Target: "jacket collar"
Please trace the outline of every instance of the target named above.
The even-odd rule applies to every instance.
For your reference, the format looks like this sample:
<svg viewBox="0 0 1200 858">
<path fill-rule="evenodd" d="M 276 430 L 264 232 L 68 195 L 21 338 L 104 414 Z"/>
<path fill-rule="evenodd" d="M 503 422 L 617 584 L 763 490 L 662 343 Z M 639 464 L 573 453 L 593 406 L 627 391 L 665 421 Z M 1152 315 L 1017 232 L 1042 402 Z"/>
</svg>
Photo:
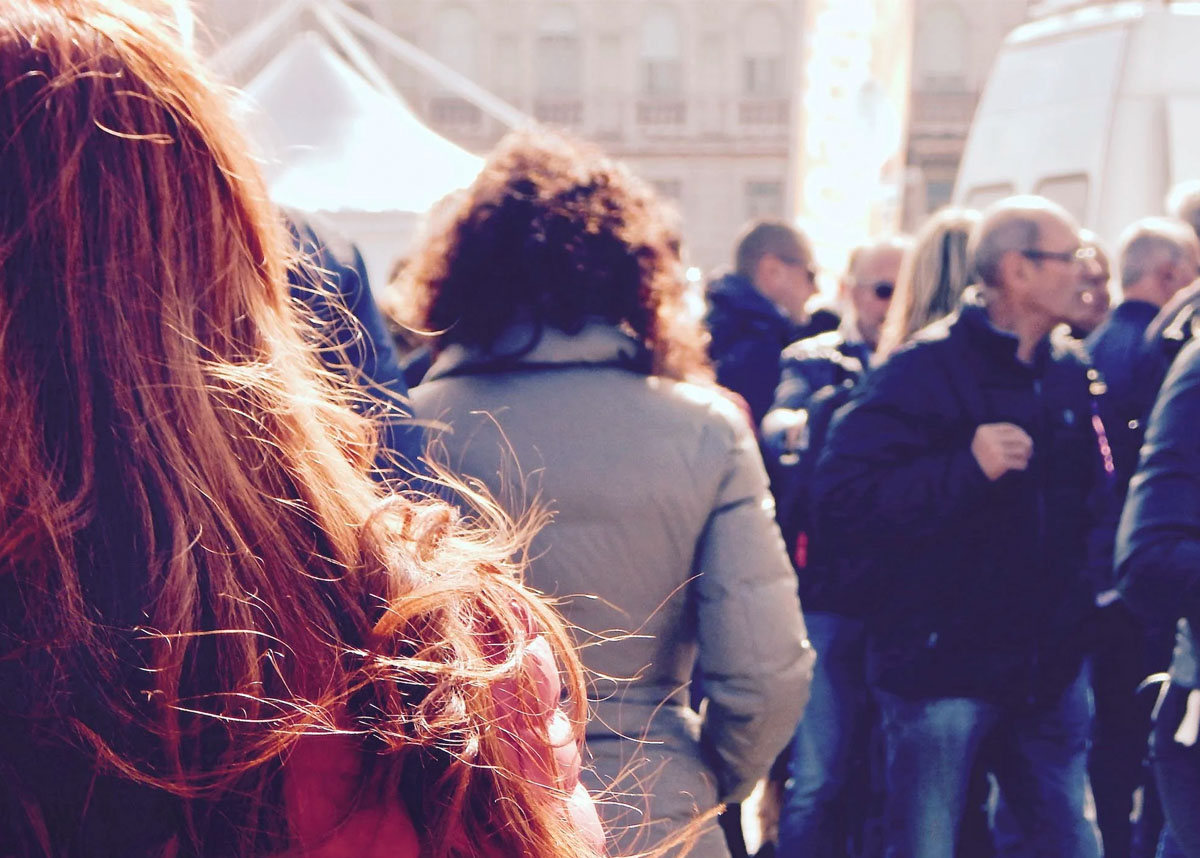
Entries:
<svg viewBox="0 0 1200 858">
<path fill-rule="evenodd" d="M 1051 344 L 1048 336 L 1038 343 L 1031 364 L 1026 364 L 1017 357 L 1019 342 L 1017 335 L 994 327 L 988 315 L 986 306 L 978 296 L 968 296 L 960 309 L 958 323 L 954 326 L 961 329 L 976 349 L 982 353 L 989 363 L 998 362 L 1019 367 L 1039 375 L 1051 358 Z"/>
<path fill-rule="evenodd" d="M 474 370 L 494 370 L 498 368 L 519 368 L 523 366 L 545 366 L 586 364 L 618 364 L 635 368 L 645 351 L 634 338 L 612 325 L 601 322 L 587 323 L 578 334 L 570 334 L 555 328 L 544 328 L 539 337 L 533 324 L 521 323 L 506 330 L 491 348 L 487 350 L 460 344 L 451 344 L 438 355 L 426 376 L 426 381 L 457 374 L 469 374 Z M 536 343 L 526 351 L 527 345 L 535 339 Z"/>
<path fill-rule="evenodd" d="M 706 291 L 707 302 L 712 306 L 735 312 L 747 313 L 768 318 L 779 324 L 790 328 L 794 324 L 789 316 L 777 305 L 760 292 L 749 279 L 732 272 L 726 274 L 711 282 Z"/>
</svg>

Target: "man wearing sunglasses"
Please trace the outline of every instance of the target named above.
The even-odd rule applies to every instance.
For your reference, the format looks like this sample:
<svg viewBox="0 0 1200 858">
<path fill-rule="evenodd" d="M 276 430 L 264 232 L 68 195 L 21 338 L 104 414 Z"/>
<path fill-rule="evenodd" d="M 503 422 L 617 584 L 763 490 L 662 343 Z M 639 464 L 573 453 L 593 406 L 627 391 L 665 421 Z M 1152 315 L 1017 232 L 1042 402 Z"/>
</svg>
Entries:
<svg viewBox="0 0 1200 858">
<path fill-rule="evenodd" d="M 802 602 L 817 618 L 809 633 L 820 653 L 813 680 L 821 685 L 822 693 L 814 697 L 793 741 L 789 780 L 781 810 L 778 855 L 837 855 L 845 853 L 845 843 L 859 841 L 871 807 L 868 784 L 849 783 L 856 748 L 869 744 L 860 717 L 866 692 L 862 622 L 842 615 L 808 564 L 805 497 L 811 470 L 800 458 L 816 456 L 820 431 L 830 412 L 871 363 L 908 241 L 898 237 L 889 237 L 854 249 L 840 287 L 848 311 L 838 329 L 792 343 L 784 352 L 774 406 L 763 421 L 763 441 L 776 495 L 780 523 L 797 571 Z"/>
</svg>

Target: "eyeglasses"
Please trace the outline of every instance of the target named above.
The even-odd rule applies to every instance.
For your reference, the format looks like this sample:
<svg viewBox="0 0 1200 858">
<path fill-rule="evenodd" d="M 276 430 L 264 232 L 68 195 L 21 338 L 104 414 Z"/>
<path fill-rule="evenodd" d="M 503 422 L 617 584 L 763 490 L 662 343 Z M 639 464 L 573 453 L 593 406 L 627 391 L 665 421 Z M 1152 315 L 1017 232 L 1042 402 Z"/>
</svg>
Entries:
<svg viewBox="0 0 1200 858">
<path fill-rule="evenodd" d="M 870 286 L 876 298 L 882 301 L 890 300 L 893 296 L 895 290 L 895 286 L 894 282 L 888 281 L 879 281 Z"/>
<path fill-rule="evenodd" d="M 1069 264 L 1080 264 L 1096 258 L 1096 248 L 1082 246 L 1070 251 L 1061 251 L 1057 252 L 1038 249 L 1025 249 L 1020 251 L 1022 255 L 1029 259 L 1036 261 L 1054 260 Z"/>
</svg>

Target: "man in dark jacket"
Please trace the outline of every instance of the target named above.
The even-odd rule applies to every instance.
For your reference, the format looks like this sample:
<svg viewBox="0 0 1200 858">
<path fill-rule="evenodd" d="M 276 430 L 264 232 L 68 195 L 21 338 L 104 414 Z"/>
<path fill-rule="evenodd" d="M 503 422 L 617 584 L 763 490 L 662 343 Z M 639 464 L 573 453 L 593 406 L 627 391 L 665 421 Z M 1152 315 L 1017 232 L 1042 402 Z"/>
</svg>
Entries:
<svg viewBox="0 0 1200 858">
<path fill-rule="evenodd" d="M 827 311 L 810 316 L 806 306 L 816 293 L 816 272 L 810 243 L 804 234 L 782 221 L 761 220 L 744 227 L 735 247 L 735 269 L 710 283 L 705 294 L 708 307 L 705 321 L 711 335 L 709 352 L 720 384 L 742 396 L 749 406 L 756 428 L 772 403 L 780 372 L 780 354 L 789 343 L 837 327 L 837 318 Z"/>
<path fill-rule="evenodd" d="M 364 261 L 357 247 L 327 224 L 315 222 L 312 217 L 291 212 L 286 224 L 301 259 L 287 271 L 291 295 L 307 306 L 317 339 L 317 353 L 328 368 L 350 379 L 365 394 L 355 407 L 375 417 L 379 430 L 378 476 L 403 483 L 416 472 L 424 438 L 421 429 L 412 422 L 407 387 L 395 347 L 370 288 Z"/>
<path fill-rule="evenodd" d="M 886 833 L 889 858 L 953 855 L 970 773 L 985 740 L 999 749 L 994 773 L 1028 855 L 1096 858 L 1099 841 L 1083 814 L 1089 710 L 1082 629 L 1092 607 L 1085 571 L 1094 506 L 1106 476 L 1093 419 L 1094 399 L 1102 386 L 1066 340 L 1051 342 L 1051 330 L 1080 313 L 1086 251 L 1067 212 L 1047 200 L 1027 197 L 1004 201 L 986 213 L 971 237 L 971 254 L 980 279 L 979 300 L 898 352 L 864 379 L 853 401 L 835 418 L 814 478 L 816 524 L 847 558 L 865 564 L 871 678 L 879 701 L 887 751 Z"/>
<path fill-rule="evenodd" d="M 1157 385 L 1145 370 L 1147 328 L 1166 303 L 1200 273 L 1200 243 L 1187 223 L 1171 218 L 1155 217 L 1138 220 L 1126 229 L 1119 242 L 1118 263 L 1123 299 L 1086 341 L 1088 352 L 1107 385 L 1106 423 L 1116 472 L 1115 492 L 1122 498 L 1136 466 L 1146 417 Z M 1170 654 L 1170 626 L 1149 636 L 1122 601 L 1113 599 L 1114 580 L 1109 574 L 1095 583 L 1098 603 L 1096 646 L 1092 654 L 1092 676 L 1095 716 L 1090 775 L 1106 858 L 1127 858 L 1132 854 L 1153 854 L 1157 813 L 1143 812 L 1139 825 L 1146 831 L 1137 833 L 1144 845 L 1133 853 L 1135 833 L 1130 822 L 1135 790 L 1140 783 L 1145 746 L 1139 739 L 1148 734 L 1151 696 L 1137 697 L 1136 688 L 1146 676 L 1164 669 Z M 1115 531 L 1115 520 L 1103 535 L 1105 550 Z"/>
<path fill-rule="evenodd" d="M 864 716 L 868 694 L 865 679 L 865 642 L 861 620 L 844 615 L 828 599 L 809 564 L 809 535 L 799 522 L 780 521 L 787 540 L 805 542 L 788 546 L 799 577 L 801 598 L 806 607 L 810 639 L 820 654 L 812 680 L 819 688 L 795 734 L 779 829 L 779 855 L 828 856 L 845 854 L 847 842 L 857 842 L 870 811 L 870 799 L 850 781 L 856 749 L 869 744 Z M 828 388 L 852 384 L 869 368 L 908 242 L 891 237 L 854 249 L 841 287 L 851 309 L 839 329 L 792 343 L 784 352 L 775 402 L 762 424 L 763 443 L 769 457 L 797 456 L 802 434 L 806 445 L 819 443 L 817 427 L 807 422 L 814 395 Z M 776 459 L 771 470 L 782 480 L 809 476 L 808 467 L 783 467 Z M 778 493 L 805 494 L 808 486 L 778 487 Z M 839 400 L 818 398 L 813 420 L 821 407 L 833 408 Z M 789 516 L 801 508 L 791 503 L 779 506 Z M 798 453 L 804 456 L 816 455 L 811 447 Z"/>
<path fill-rule="evenodd" d="M 1169 218 L 1155 217 L 1139 220 L 1126 229 L 1119 242 L 1118 261 L 1123 299 L 1087 340 L 1087 349 L 1094 365 L 1102 374 L 1108 387 L 1109 405 L 1117 419 L 1111 429 L 1118 472 L 1126 486 L 1135 466 L 1142 435 L 1137 425 L 1146 417 L 1145 381 L 1140 372 L 1146 330 L 1163 306 L 1181 289 L 1191 283 L 1200 273 L 1200 243 L 1186 223 Z"/>
<path fill-rule="evenodd" d="M 1164 838 L 1177 840 L 1179 846 L 1164 846 L 1160 854 L 1200 855 L 1200 817 L 1194 811 L 1200 800 L 1200 682 L 1195 634 L 1200 628 L 1200 458 L 1196 451 L 1196 428 L 1200 419 L 1200 344 L 1194 339 L 1179 355 L 1167 377 L 1149 423 L 1143 456 L 1122 515 L 1116 552 L 1123 593 L 1128 603 L 1148 624 L 1159 625 L 1180 620 L 1168 687 L 1158 706 L 1153 741 L 1153 757 L 1159 790 L 1171 832 Z"/>
<path fill-rule="evenodd" d="M 826 386 L 857 378 L 870 363 L 893 293 L 907 241 L 898 237 L 889 237 L 857 248 L 851 254 L 841 288 L 851 309 L 836 331 L 824 332 L 793 342 L 782 353 L 780 382 L 776 390 L 772 409 L 803 410 L 814 393 Z"/>
</svg>

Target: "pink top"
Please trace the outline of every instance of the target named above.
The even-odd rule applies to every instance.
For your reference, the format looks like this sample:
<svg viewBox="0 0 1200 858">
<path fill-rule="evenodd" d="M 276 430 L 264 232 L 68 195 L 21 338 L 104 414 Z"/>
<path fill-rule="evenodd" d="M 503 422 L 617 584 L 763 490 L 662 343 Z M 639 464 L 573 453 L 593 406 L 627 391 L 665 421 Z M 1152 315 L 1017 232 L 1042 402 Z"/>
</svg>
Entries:
<svg viewBox="0 0 1200 858">
<path fill-rule="evenodd" d="M 313 735 L 299 739 L 284 766 L 284 794 L 291 831 L 300 855 L 313 858 L 417 858 L 421 853 L 419 836 L 400 798 L 386 798 L 377 805 L 355 804 L 362 764 L 358 740 L 354 735 Z M 522 701 L 512 680 L 499 684 L 493 693 L 502 712 L 526 711 L 544 719 L 550 741 L 547 745 L 531 732 L 506 727 L 503 719 L 497 726 L 509 751 L 506 763 L 512 771 L 545 788 L 546 801 L 560 804 L 560 810 L 599 851 L 603 852 L 604 834 L 590 796 L 580 782 L 581 755 L 569 720 L 558 704 L 561 685 L 551 649 L 545 638 L 538 635 L 526 649 L 526 659 L 538 691 L 533 701 Z"/>
</svg>

